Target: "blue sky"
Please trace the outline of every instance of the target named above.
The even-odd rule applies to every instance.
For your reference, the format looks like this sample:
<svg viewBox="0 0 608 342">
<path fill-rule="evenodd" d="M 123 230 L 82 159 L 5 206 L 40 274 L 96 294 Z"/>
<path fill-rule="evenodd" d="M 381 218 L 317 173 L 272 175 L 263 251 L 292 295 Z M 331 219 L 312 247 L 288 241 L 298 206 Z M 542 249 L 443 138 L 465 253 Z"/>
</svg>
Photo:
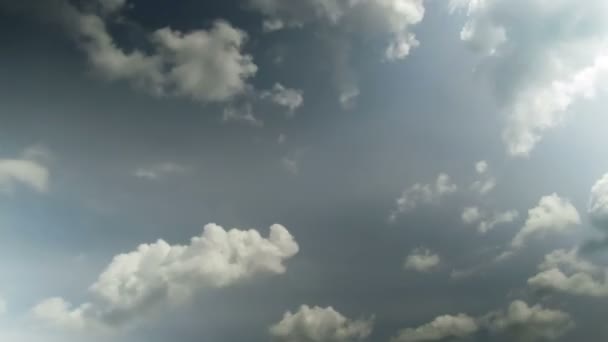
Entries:
<svg viewBox="0 0 608 342">
<path fill-rule="evenodd" d="M 420 341 L 603 341 L 608 333 L 596 317 L 605 316 L 608 293 L 605 245 L 608 224 L 608 174 L 605 89 L 608 78 L 608 5 L 605 1 L 481 0 L 270 0 L 212 1 L 49 0 L 44 2 L 0 0 L 0 75 L 0 325 L 0 340 L 22 342 L 55 341 L 277 341 L 281 342 Z"/>
</svg>

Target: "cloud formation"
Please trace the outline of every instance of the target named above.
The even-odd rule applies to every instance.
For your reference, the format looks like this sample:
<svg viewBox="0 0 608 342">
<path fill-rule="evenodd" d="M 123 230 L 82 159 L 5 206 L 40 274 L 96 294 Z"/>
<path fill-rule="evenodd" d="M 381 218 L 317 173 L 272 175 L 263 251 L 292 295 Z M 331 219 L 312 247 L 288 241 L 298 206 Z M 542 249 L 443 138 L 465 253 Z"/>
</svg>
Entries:
<svg viewBox="0 0 608 342">
<path fill-rule="evenodd" d="M 542 197 L 536 207 L 529 210 L 527 219 L 524 225 L 511 242 L 511 248 L 519 248 L 523 247 L 528 239 L 534 236 L 544 236 L 551 233 L 562 233 L 567 231 L 580 224 L 581 220 L 577 209 L 571 204 L 569 200 L 559 197 L 556 193 Z"/>
<path fill-rule="evenodd" d="M 439 316 L 429 323 L 423 325 L 416 328 L 410 328 L 401 330 L 396 337 L 391 339 L 392 342 L 411 342 L 432 341 L 436 341 L 448 338 L 460 338 L 468 336 L 476 332 L 479 328 L 474 318 L 463 314 L 459 314 L 454 316 L 448 315 Z"/>
<path fill-rule="evenodd" d="M 156 164 L 145 167 L 140 167 L 133 171 L 133 175 L 136 177 L 148 180 L 158 180 L 167 176 L 184 172 L 185 168 L 181 165 L 171 162 L 166 162 L 162 163 Z"/>
<path fill-rule="evenodd" d="M 423 184 L 417 183 L 402 192 L 402 194 L 396 201 L 397 208 L 389 215 L 389 221 L 394 222 L 399 215 L 416 208 L 420 204 L 428 204 L 437 202 L 446 195 L 456 192 L 458 188 L 457 185 L 453 184 L 449 175 L 442 173 L 438 175 L 438 176 L 434 184 Z"/>
<path fill-rule="evenodd" d="M 260 95 L 262 99 L 267 99 L 276 104 L 280 106 L 284 107 L 288 109 L 288 114 L 293 115 L 294 111 L 303 105 L 304 99 L 303 95 L 303 91 L 295 89 L 285 87 L 279 83 L 275 83 L 271 90 L 263 91 Z"/>
<path fill-rule="evenodd" d="M 366 1 L 359 0 L 349 1 L 332 0 L 328 1 L 308 0 L 293 2 L 287 2 L 279 0 L 249 0 L 249 6 L 269 18 L 265 23 L 265 27 L 270 31 L 288 27 L 300 27 L 315 23 L 335 28 L 344 32 L 355 32 L 362 36 L 386 40 L 386 46 L 383 57 L 388 60 L 396 60 L 403 59 L 409 55 L 411 49 L 419 45 L 418 41 L 411 31 L 413 26 L 417 25 L 423 20 L 425 11 L 423 0 L 388 0 Z"/>
<path fill-rule="evenodd" d="M 316 306 L 310 307 L 306 305 L 302 305 L 297 312 L 293 313 L 289 311 L 285 313 L 281 321 L 277 323 L 270 328 L 270 333 L 276 341 L 287 342 L 338 342 L 361 341 L 365 339 L 371 334 L 373 327 L 373 319 L 367 319 L 355 320 L 347 318 L 335 310 L 331 307 L 324 308 Z"/>
<path fill-rule="evenodd" d="M 528 156 L 534 147 L 542 138 L 546 131 L 563 123 L 571 106 L 581 99 L 594 97 L 608 78 L 608 51 L 605 45 L 605 37 L 608 33 L 608 4 L 602 0 L 579 1 L 575 0 L 547 1 L 541 0 L 452 0 L 450 4 L 453 10 L 463 9 L 468 19 L 459 36 L 481 58 L 480 71 L 487 75 L 494 87 L 494 92 L 499 103 L 507 114 L 507 124 L 503 134 L 509 154 L 516 156 Z"/>
<path fill-rule="evenodd" d="M 397 336 L 392 339 L 393 342 L 406 342 L 439 341 L 448 338 L 466 338 L 482 331 L 495 335 L 503 335 L 528 341 L 542 339 L 553 340 L 562 336 L 574 326 L 573 322 L 569 314 L 556 310 L 546 309 L 539 305 L 530 306 L 523 301 L 517 300 L 511 303 L 506 311 L 495 311 L 476 318 L 464 314 L 439 316 L 431 322 L 415 328 L 402 329 Z"/>
<path fill-rule="evenodd" d="M 608 297 L 608 271 L 604 268 L 597 266 L 590 262 L 581 258 L 576 248 L 569 251 L 563 250 L 556 250 L 545 256 L 544 262 L 539 265 L 540 272 L 528 280 L 528 285 L 535 289 L 548 290 L 566 293 L 574 295 L 597 297 Z"/>
<path fill-rule="evenodd" d="M 271 225 L 269 237 L 264 239 L 256 230 L 244 230 L 232 229 L 227 231 L 214 223 L 206 225 L 201 236 L 193 237 L 189 245 L 171 245 L 162 240 L 149 244 L 142 244 L 135 251 L 115 256 L 112 261 L 89 289 L 94 298 L 92 302 L 83 304 L 75 308 L 62 298 L 47 299 L 36 306 L 32 311 L 36 317 L 61 328 L 80 330 L 87 329 L 109 329 L 132 322 L 163 306 L 181 303 L 200 289 L 225 287 L 260 274 L 280 274 L 286 271 L 285 261 L 296 255 L 299 249 L 298 245 L 286 228 L 278 224 Z"/>
<path fill-rule="evenodd" d="M 600 178 L 592 187 L 591 192 L 588 211 L 590 219 L 596 227 L 608 231 L 608 173 Z"/>
<path fill-rule="evenodd" d="M 440 256 L 426 248 L 417 248 L 410 253 L 406 258 L 403 265 L 406 270 L 412 270 L 420 272 L 427 272 L 435 268 L 439 265 L 440 261 Z"/>
<path fill-rule="evenodd" d="M 29 1 L 20 8 L 32 11 L 46 20 L 61 25 L 71 37 L 86 54 L 94 73 L 110 81 L 127 81 L 137 88 L 157 96 L 175 96 L 188 98 L 201 102 L 224 102 L 244 93 L 248 88 L 247 80 L 256 74 L 258 67 L 254 64 L 252 56 L 242 51 L 247 38 L 246 33 L 221 20 L 215 22 L 207 29 L 201 29 L 183 32 L 166 27 L 157 30 L 145 36 L 145 42 L 150 48 L 145 50 L 135 49 L 126 50 L 120 47 L 108 29 L 108 23 L 118 24 L 112 20 L 125 8 L 126 1 L 118 0 L 90 0 L 86 6 L 77 7 L 67 0 L 52 0 L 48 5 Z"/>
<path fill-rule="evenodd" d="M 484 234 L 494 229 L 498 225 L 512 222 L 519 217 L 519 213 L 515 210 L 511 210 L 490 214 L 483 212 L 477 207 L 468 207 L 463 210 L 461 217 L 462 221 L 466 224 L 472 224 L 477 223 L 477 228 L 478 232 Z"/>
<path fill-rule="evenodd" d="M 0 159 L 0 192 L 5 191 L 11 192 L 15 186 L 20 185 L 24 186 L 41 193 L 48 191 L 49 175 L 48 169 L 38 159 L 39 154 L 34 149 L 28 148 L 20 158 L 12 159 Z"/>
</svg>

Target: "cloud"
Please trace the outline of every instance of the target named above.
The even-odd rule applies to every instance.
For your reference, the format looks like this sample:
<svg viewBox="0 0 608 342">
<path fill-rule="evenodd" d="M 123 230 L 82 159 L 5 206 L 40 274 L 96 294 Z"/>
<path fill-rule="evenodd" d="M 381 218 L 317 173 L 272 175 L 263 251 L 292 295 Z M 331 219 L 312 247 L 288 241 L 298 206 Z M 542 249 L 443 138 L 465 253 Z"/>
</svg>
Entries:
<svg viewBox="0 0 608 342">
<path fill-rule="evenodd" d="M 134 170 L 133 175 L 136 177 L 148 180 L 158 180 L 167 176 L 174 174 L 178 174 L 184 172 L 185 168 L 181 165 L 171 162 L 162 163 L 151 165 L 147 167 L 141 167 Z"/>
<path fill-rule="evenodd" d="M 410 253 L 406 258 L 404 264 L 404 268 L 408 270 L 414 270 L 420 272 L 427 272 L 435 268 L 439 265 L 440 261 L 439 255 L 425 248 L 417 248 Z"/>
<path fill-rule="evenodd" d="M 608 4 L 603 0 L 592 0 L 581 2 L 576 0 L 547 1 L 543 0 L 451 0 L 452 10 L 465 9 L 467 20 L 460 34 L 461 39 L 481 57 L 480 70 L 489 77 L 499 104 L 507 114 L 507 123 L 503 135 L 509 153 L 514 156 L 528 156 L 534 147 L 542 138 L 546 131 L 562 124 L 566 119 L 568 110 L 579 100 L 594 97 L 599 89 L 605 84 L 608 74 L 608 51 L 605 45 L 605 37 L 608 33 Z"/>
<path fill-rule="evenodd" d="M 290 173 L 294 175 L 298 174 L 299 171 L 298 162 L 296 159 L 287 157 L 285 157 L 281 159 L 281 163 L 284 169 L 288 171 Z"/>
<path fill-rule="evenodd" d="M 479 329 L 475 319 L 463 314 L 459 314 L 454 316 L 448 315 L 439 316 L 431 322 L 416 328 L 410 328 L 401 330 L 398 334 L 398 336 L 391 339 L 392 342 L 409 342 L 432 341 L 436 341 L 448 338 L 460 338 L 468 336 L 474 333 Z"/>
<path fill-rule="evenodd" d="M 279 0 L 248 0 L 250 8 L 261 13 L 270 19 L 269 23 L 282 23 L 282 25 L 272 25 L 272 28 L 281 28 L 285 26 L 305 26 L 313 23 L 328 26 L 346 33 L 354 33 L 366 37 L 379 38 L 386 40 L 386 44 L 384 55 L 387 60 L 399 60 L 408 56 L 411 49 L 419 45 L 415 35 L 411 31 L 412 27 L 418 24 L 423 20 L 425 9 L 422 0 L 389 0 L 367 1 L 358 0 L 348 1 L 332 0 L 328 1 L 308 0 L 293 2 L 287 2 Z"/>
<path fill-rule="evenodd" d="M 451 338 L 456 339 L 466 338 L 482 331 L 495 335 L 502 334 L 525 340 L 556 339 L 562 336 L 575 325 L 568 314 L 558 310 L 550 310 L 537 305 L 531 307 L 523 301 L 517 300 L 510 304 L 506 311 L 497 311 L 475 318 L 464 314 L 439 316 L 431 322 L 415 328 L 402 329 L 391 341 L 399 342 L 437 341 Z"/>
<path fill-rule="evenodd" d="M 600 178 L 593 186 L 591 190 L 591 196 L 590 196 L 588 212 L 592 222 L 597 227 L 608 231 L 608 173 Z"/>
<path fill-rule="evenodd" d="M 476 207 L 467 207 L 462 211 L 461 217 L 462 221 L 466 224 L 471 224 L 478 223 L 477 229 L 480 233 L 484 234 L 495 228 L 495 226 L 506 223 L 512 222 L 519 217 L 519 213 L 515 210 L 508 210 L 508 211 L 491 214 L 491 215 L 480 211 L 480 209 Z"/>
<path fill-rule="evenodd" d="M 350 86 L 346 86 L 341 92 L 339 98 L 339 102 L 342 108 L 346 110 L 351 109 L 356 106 L 357 99 L 360 94 L 360 89 L 356 86 L 352 85 Z"/>
<path fill-rule="evenodd" d="M 222 118 L 222 122 L 229 123 L 233 122 L 238 123 L 249 125 L 255 127 L 264 127 L 264 122 L 255 116 L 253 112 L 252 106 L 250 104 L 246 104 L 239 108 L 233 106 L 229 106 L 224 109 Z"/>
<path fill-rule="evenodd" d="M 562 250 L 556 250 L 545 256 L 544 262 L 539 265 L 540 272 L 527 280 L 529 286 L 536 289 L 549 290 L 561 292 L 575 295 L 597 297 L 608 297 L 608 273 L 606 269 L 599 267 L 588 261 L 581 258 L 578 253 L 577 248 L 570 251 Z"/>
<path fill-rule="evenodd" d="M 29 9 L 48 20 L 61 25 L 71 37 L 86 54 L 95 74 L 109 81 L 127 81 L 138 89 L 157 96 L 169 96 L 184 97 L 201 102 L 225 102 L 247 91 L 249 87 L 247 81 L 256 74 L 257 68 L 251 56 L 242 52 L 247 37 L 246 33 L 221 20 L 214 22 L 210 28 L 183 32 L 164 27 L 147 34 L 145 43 L 149 47 L 145 51 L 135 48 L 128 51 L 119 46 L 108 29 L 107 24 L 112 18 L 108 13 L 119 13 L 125 5 L 125 1 L 117 0 L 107 0 L 91 2 L 92 6 L 82 6 L 88 10 L 78 8 L 65 0 L 53 0 L 52 5 L 30 4 Z"/>
<path fill-rule="evenodd" d="M 424 184 L 416 183 L 411 187 L 403 191 L 402 195 L 396 200 L 397 208 L 389 215 L 389 221 L 394 222 L 399 215 L 415 208 L 422 203 L 426 204 L 438 202 L 443 196 L 453 193 L 457 191 L 458 187 L 451 182 L 450 176 L 444 173 L 438 174 L 438 176 L 434 184 Z"/>
<path fill-rule="evenodd" d="M 20 185 L 25 186 L 37 192 L 43 193 L 48 191 L 49 175 L 49 171 L 39 160 L 43 159 L 40 154 L 42 149 L 32 147 L 25 150 L 20 158 L 12 159 L 0 159 L 0 191 L 12 191 L 16 185 Z"/>
<path fill-rule="evenodd" d="M 360 341 L 365 339 L 371 334 L 373 326 L 373 319 L 362 320 L 355 320 L 347 318 L 335 310 L 331 307 L 324 308 L 316 306 L 310 307 L 306 305 L 302 305 L 296 313 L 286 312 L 281 321 L 274 325 L 270 329 L 270 333 L 276 341 L 289 342 L 339 342 Z"/>
<path fill-rule="evenodd" d="M 527 219 L 524 225 L 512 240 L 511 245 L 512 248 L 519 248 L 523 247 L 527 240 L 533 236 L 543 236 L 552 233 L 561 233 L 569 231 L 575 226 L 580 224 L 581 220 L 578 212 L 575 207 L 571 204 L 569 200 L 561 198 L 556 193 L 542 197 L 536 207 L 529 210 Z"/>
<path fill-rule="evenodd" d="M 475 165 L 475 172 L 479 175 L 481 179 L 477 180 L 471 185 L 471 189 L 479 194 L 484 195 L 488 193 L 495 188 L 496 184 L 496 179 L 489 174 L 489 167 L 488 163 L 484 160 L 478 161 Z"/>
<path fill-rule="evenodd" d="M 557 310 L 546 309 L 539 305 L 530 306 L 526 303 L 520 300 L 516 300 L 510 304 L 506 311 L 493 312 L 485 316 L 480 319 L 481 324 L 492 333 L 505 333 L 516 336 L 524 340 L 553 340 L 558 339 L 575 326 L 570 315 L 564 312 Z"/>
<path fill-rule="evenodd" d="M 285 261 L 297 254 L 299 249 L 298 245 L 286 228 L 278 224 L 271 225 L 269 237 L 264 239 L 256 230 L 225 229 L 212 223 L 205 225 L 202 235 L 192 238 L 189 245 L 171 245 L 162 240 L 149 244 L 142 244 L 134 251 L 116 256 L 89 289 L 94 298 L 91 302 L 74 307 L 62 298 L 53 298 L 43 301 L 31 311 L 38 318 L 60 328 L 80 330 L 85 329 L 104 329 L 108 330 L 126 325 L 140 319 L 164 306 L 182 303 L 199 290 L 225 287 L 260 274 L 283 274 L 286 270 Z"/>
<path fill-rule="evenodd" d="M 302 106 L 304 100 L 302 91 L 296 89 L 286 88 L 282 85 L 280 83 L 276 83 L 271 90 L 265 91 L 261 93 L 261 99 L 268 99 L 274 103 L 280 106 L 288 108 L 289 114 L 293 114 L 295 110 Z"/>
</svg>

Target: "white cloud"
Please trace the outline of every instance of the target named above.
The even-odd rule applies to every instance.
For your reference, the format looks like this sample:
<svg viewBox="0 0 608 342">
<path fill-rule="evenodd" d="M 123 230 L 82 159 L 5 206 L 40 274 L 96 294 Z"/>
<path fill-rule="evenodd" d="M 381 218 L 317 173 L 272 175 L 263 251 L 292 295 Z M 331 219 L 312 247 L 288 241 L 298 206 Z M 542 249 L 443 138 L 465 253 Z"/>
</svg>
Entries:
<svg viewBox="0 0 608 342">
<path fill-rule="evenodd" d="M 125 80 L 131 83 L 137 88 L 158 96 L 180 96 L 203 102 L 223 102 L 243 93 L 249 88 L 247 82 L 257 71 L 257 67 L 254 63 L 251 56 L 242 52 L 247 37 L 246 33 L 223 21 L 217 21 L 208 29 L 195 30 L 188 32 L 180 32 L 167 27 L 156 30 L 148 36 L 149 49 L 145 51 L 136 49 L 127 52 L 117 45 L 106 26 L 106 17 L 92 12 L 82 12 L 67 1 L 57 0 L 56 11 L 51 13 L 60 12 L 59 18 L 52 18 L 59 21 L 87 55 L 92 68 L 99 76 L 111 81 Z M 101 2 L 102 12 L 120 11 L 125 1 L 116 0 L 106 0 Z"/>
<path fill-rule="evenodd" d="M 137 168 L 133 173 L 134 176 L 140 178 L 148 180 L 158 180 L 162 178 L 170 175 L 177 174 L 181 173 L 185 171 L 185 167 L 181 165 L 171 162 L 165 162 L 163 163 L 155 164 L 150 166 Z"/>
<path fill-rule="evenodd" d="M 357 99 L 360 95 L 360 91 L 358 87 L 352 85 L 350 86 L 346 86 L 341 92 L 339 97 L 339 101 L 342 108 L 346 110 L 352 109 L 356 105 Z"/>
<path fill-rule="evenodd" d="M 603 229 L 608 230 L 608 172 L 592 186 L 588 212 L 592 222 L 596 226 Z"/>
<path fill-rule="evenodd" d="M 392 342 L 409 342 L 432 341 L 436 341 L 448 338 L 460 338 L 468 336 L 476 332 L 479 328 L 474 318 L 463 314 L 459 314 L 454 316 L 450 315 L 445 315 L 437 317 L 431 322 L 416 328 L 410 328 L 401 330 L 398 334 L 398 336 L 391 339 Z"/>
<path fill-rule="evenodd" d="M 384 55 L 387 60 L 395 60 L 407 57 L 411 49 L 419 44 L 411 30 L 416 25 L 422 21 L 425 12 L 423 0 L 387 0 L 367 1 L 359 0 L 349 1 L 331 0 L 327 1 L 309 0 L 294 2 L 287 2 L 279 0 L 249 0 L 250 7 L 260 12 L 275 22 L 279 21 L 290 26 L 301 26 L 313 23 L 319 23 L 333 27 L 346 33 L 355 33 L 359 35 L 388 40 Z"/>
<path fill-rule="evenodd" d="M 268 99 L 274 103 L 280 106 L 288 108 L 289 114 L 293 114 L 295 110 L 302 106 L 304 100 L 303 96 L 303 92 L 300 90 L 290 88 L 286 88 L 282 85 L 280 83 L 276 83 L 271 90 L 265 91 L 261 93 L 261 99 Z"/>
<path fill-rule="evenodd" d="M 389 221 L 394 222 L 399 215 L 415 208 L 422 203 L 426 204 L 438 202 L 443 196 L 453 193 L 457 191 L 457 186 L 451 182 L 450 176 L 442 172 L 437 178 L 434 184 L 424 184 L 416 183 L 411 187 L 403 191 L 402 195 L 396 200 L 397 208 L 389 215 Z"/>
<path fill-rule="evenodd" d="M 111 328 L 124 325 L 143 318 L 145 314 L 155 311 L 164 306 L 178 304 L 186 300 L 196 291 L 206 288 L 222 288 L 252 277 L 259 274 L 283 274 L 286 270 L 285 261 L 297 254 L 299 248 L 293 237 L 283 226 L 276 224 L 270 227 L 270 236 L 264 239 L 256 230 L 244 230 L 232 229 L 227 231 L 213 223 L 206 225 L 201 236 L 192 238 L 189 245 L 171 245 L 162 240 L 149 244 L 142 244 L 134 251 L 116 256 L 90 288 L 90 292 L 94 295 L 94 300 L 74 308 L 62 298 L 52 298 L 42 302 L 32 310 L 35 316 L 60 328 L 75 329 Z"/>
<path fill-rule="evenodd" d="M 505 334 L 528 341 L 543 339 L 548 340 L 556 339 L 562 336 L 575 325 L 568 314 L 558 310 L 545 309 L 539 305 L 531 306 L 519 299 L 510 304 L 506 311 L 497 311 L 475 318 L 464 314 L 439 316 L 431 322 L 415 328 L 402 329 L 397 336 L 392 339 L 393 342 L 404 342 L 437 341 L 451 338 L 456 339 L 466 338 L 481 331 L 494 335 Z"/>
<path fill-rule="evenodd" d="M 475 169 L 478 174 L 483 174 L 487 172 L 489 167 L 488 163 L 484 160 L 482 160 L 475 163 Z"/>
<path fill-rule="evenodd" d="M 568 313 L 557 310 L 546 309 L 539 305 L 530 306 L 526 303 L 520 300 L 516 300 L 510 304 L 506 312 L 501 311 L 488 314 L 480 319 L 482 325 L 486 327 L 491 333 L 498 333 L 511 332 L 519 336 L 525 340 L 552 340 L 557 339 L 562 336 L 574 326 L 572 319 Z"/>
<path fill-rule="evenodd" d="M 371 334 L 373 326 L 373 319 L 363 320 L 355 320 L 347 318 L 335 310 L 331 307 L 323 308 L 317 306 L 313 307 L 302 305 L 296 313 L 286 312 L 281 321 L 274 325 L 270 329 L 270 333 L 277 341 L 288 342 L 339 342 L 360 341 L 365 339 Z"/>
<path fill-rule="evenodd" d="M 264 20 L 263 23 L 263 31 L 266 32 L 272 32 L 282 30 L 285 26 L 284 22 L 282 20 L 278 19 L 272 19 L 270 20 Z"/>
<path fill-rule="evenodd" d="M 49 170 L 40 162 L 48 156 L 46 153 L 42 159 L 42 149 L 37 147 L 32 147 L 26 149 L 20 158 L 10 159 L 0 159 L 0 191 L 12 191 L 15 186 L 19 184 L 28 187 L 33 190 L 39 192 L 44 192 L 48 191 L 49 175 Z"/>
<path fill-rule="evenodd" d="M 575 207 L 571 204 L 569 200 L 561 198 L 556 193 L 542 197 L 539 202 L 537 207 L 533 208 L 528 211 L 528 217 L 524 225 L 512 240 L 511 245 L 512 248 L 521 248 L 530 237 L 535 236 L 543 236 L 552 233 L 561 233 L 569 231 L 575 226 L 580 224 L 581 220 L 578 212 Z"/>
<path fill-rule="evenodd" d="M 493 229 L 498 225 L 512 222 L 519 217 L 519 213 L 515 210 L 511 210 L 503 212 L 495 213 L 491 215 L 481 211 L 476 207 L 468 207 L 463 210 L 461 217 L 462 221 L 466 224 L 471 224 L 478 223 L 477 229 L 481 234 L 486 233 Z"/>
<path fill-rule="evenodd" d="M 570 251 L 562 250 L 556 250 L 545 256 L 544 262 L 539 265 L 540 272 L 528 280 L 528 284 L 535 289 L 551 290 L 577 295 L 596 297 L 608 297 L 608 273 L 606 269 L 599 267 L 588 261 L 581 258 L 578 254 L 578 250 L 574 249 Z"/>
<path fill-rule="evenodd" d="M 440 261 L 439 255 L 425 248 L 417 248 L 410 253 L 406 258 L 403 265 L 405 269 L 410 270 L 414 270 L 420 272 L 427 272 L 435 268 L 439 265 Z"/>
<path fill-rule="evenodd" d="M 603 0 L 580 1 L 576 0 L 547 1 L 543 0 L 451 0 L 452 9 L 466 8 L 467 21 L 461 32 L 461 38 L 482 58 L 481 71 L 486 73 L 494 85 L 495 93 L 499 103 L 507 113 L 507 124 L 503 136 L 510 154 L 516 156 L 527 156 L 540 140 L 546 131 L 563 123 L 571 106 L 581 99 L 594 97 L 608 79 L 608 50 L 604 40 L 608 32 L 608 4 Z"/>
<path fill-rule="evenodd" d="M 246 104 L 239 108 L 232 106 L 226 107 L 223 112 L 222 122 L 229 123 L 233 122 L 236 123 L 240 123 L 248 125 L 255 127 L 264 127 L 264 122 L 256 117 L 253 112 L 252 106 L 250 104 Z"/>
<path fill-rule="evenodd" d="M 479 194 L 484 195 L 488 193 L 494 189 L 496 185 L 496 179 L 489 174 L 489 167 L 488 163 L 484 160 L 478 161 L 475 165 L 475 172 L 479 175 L 480 179 L 476 180 L 471 186 L 472 190 L 479 193 Z"/>
</svg>

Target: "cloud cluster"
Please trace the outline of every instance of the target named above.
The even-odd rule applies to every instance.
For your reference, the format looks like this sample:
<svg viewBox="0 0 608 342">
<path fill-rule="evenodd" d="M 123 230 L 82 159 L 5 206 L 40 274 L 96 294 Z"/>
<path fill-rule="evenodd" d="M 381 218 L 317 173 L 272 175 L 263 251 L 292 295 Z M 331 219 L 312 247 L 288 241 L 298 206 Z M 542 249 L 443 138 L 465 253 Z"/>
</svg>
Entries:
<svg viewBox="0 0 608 342">
<path fill-rule="evenodd" d="M 578 1 L 574 0 L 547 1 L 543 0 L 451 0 L 452 10 L 462 9 L 466 12 L 467 20 L 460 34 L 461 39 L 482 58 L 480 69 L 491 79 L 498 102 L 507 113 L 507 124 L 503 136 L 510 154 L 516 156 L 527 156 L 541 139 L 545 131 L 562 124 L 570 107 L 578 100 L 593 97 L 608 79 L 608 51 L 605 45 L 605 37 L 608 33 L 608 4 L 602 0 Z"/>
<path fill-rule="evenodd" d="M 427 272 L 433 269 L 439 265 L 440 261 L 440 256 L 426 248 L 417 248 L 410 253 L 406 258 L 404 262 L 404 268 L 408 270 L 412 270 L 420 272 Z"/>
<path fill-rule="evenodd" d="M 247 38 L 246 33 L 221 20 L 214 22 L 210 28 L 182 32 L 166 27 L 157 30 L 145 36 L 146 49 L 132 48 L 128 50 L 120 47 L 108 29 L 109 24 L 118 24 L 126 19 L 121 16 L 127 2 L 122 0 L 90 0 L 78 7 L 68 0 L 52 0 L 45 4 L 27 0 L 18 8 L 34 12 L 45 20 L 60 24 L 86 54 L 94 73 L 110 81 L 126 80 L 137 88 L 158 96 L 174 96 L 183 97 L 202 102 L 224 102 L 247 91 L 248 87 L 247 81 L 257 73 L 257 67 L 251 56 L 242 51 Z M 120 16 L 120 20 L 113 19 Z"/>
<path fill-rule="evenodd" d="M 438 341 L 447 338 L 460 338 L 468 336 L 474 333 L 478 330 L 478 326 L 474 318 L 463 314 L 459 314 L 454 316 L 448 315 L 439 316 L 429 323 L 423 325 L 416 328 L 409 328 L 401 330 L 397 336 L 391 339 L 392 342 L 409 342 L 432 341 Z"/>
<path fill-rule="evenodd" d="M 281 321 L 277 323 L 270 328 L 270 333 L 276 341 L 287 342 L 341 342 L 360 341 L 365 339 L 371 334 L 373 326 L 373 319 L 352 320 L 342 315 L 331 307 L 324 308 L 316 306 L 310 307 L 306 305 L 302 305 L 297 312 L 293 313 L 289 311 L 285 313 Z"/>
<path fill-rule="evenodd" d="M 462 221 L 466 224 L 473 224 L 477 223 L 477 231 L 484 234 L 494 229 L 498 225 L 512 222 L 519 217 L 519 213 L 515 210 L 511 210 L 490 214 L 483 212 L 477 207 L 468 207 L 463 210 L 461 217 Z"/>
<path fill-rule="evenodd" d="M 284 107 L 288 109 L 288 114 L 293 115 L 294 111 L 300 107 L 301 107 L 304 101 L 303 92 L 300 90 L 289 88 L 284 87 L 281 83 L 275 83 L 272 89 L 264 91 L 260 95 L 262 99 L 267 99 L 276 104 L 277 105 Z"/>
<path fill-rule="evenodd" d="M 200 289 L 225 287 L 260 274 L 282 274 L 286 269 L 284 262 L 295 255 L 299 249 L 298 245 L 286 228 L 277 224 L 270 227 L 269 238 L 264 238 L 255 230 L 226 230 L 215 224 L 207 224 L 201 236 L 193 237 L 189 245 L 171 245 L 162 240 L 149 244 L 142 244 L 134 251 L 116 256 L 89 289 L 95 300 L 74 308 L 63 298 L 53 298 L 43 301 L 32 310 L 35 316 L 59 327 L 78 330 L 87 329 L 109 329 L 116 326 L 123 326 L 163 306 L 182 302 Z"/>
<path fill-rule="evenodd" d="M 522 301 L 518 300 L 511 303 L 506 311 L 497 311 L 475 318 L 464 314 L 439 316 L 429 323 L 420 326 L 416 328 L 409 328 L 401 330 L 397 336 L 392 339 L 393 342 L 408 342 L 437 341 L 452 338 L 464 338 L 482 331 L 495 335 L 502 334 L 526 340 L 535 340 L 542 339 L 551 340 L 559 338 L 575 325 L 568 314 L 558 310 L 545 309 L 539 305 L 531 306 Z"/>
<path fill-rule="evenodd" d="M 362 36 L 387 40 L 384 56 L 388 60 L 399 60 L 408 56 L 411 49 L 419 45 L 415 35 L 411 31 L 412 27 L 421 22 L 424 16 L 425 10 L 423 0 L 378 0 L 374 1 L 356 0 L 350 1 L 332 0 L 328 1 L 308 0 L 293 2 L 289 2 L 278 0 L 249 0 L 249 6 L 269 18 L 265 22 L 266 31 L 274 31 L 286 27 L 301 27 L 311 23 L 319 23 L 323 25 L 339 29 L 345 32 L 355 32 Z"/>
<path fill-rule="evenodd" d="M 451 180 L 449 175 L 442 173 L 438 175 L 438 176 L 434 184 L 423 184 L 417 183 L 403 191 L 402 195 L 396 200 L 397 208 L 389 215 L 389 221 L 394 222 L 399 215 L 415 208 L 420 204 L 426 204 L 438 202 L 444 196 L 455 192 L 458 188 Z"/>
<path fill-rule="evenodd" d="M 11 192 L 15 186 L 20 185 L 27 187 L 35 191 L 42 193 L 48 191 L 49 176 L 49 172 L 46 166 L 41 163 L 38 158 L 39 154 L 35 149 L 27 148 L 21 157 L 12 159 L 0 159 L 0 192 L 6 191 Z"/>
<path fill-rule="evenodd" d="M 577 248 L 569 251 L 563 250 L 556 250 L 545 256 L 544 262 L 539 265 L 540 272 L 528 280 L 528 285 L 535 289 L 548 290 L 561 292 L 576 295 L 596 297 L 608 297 L 608 273 L 606 269 L 599 267 L 588 261 L 581 258 L 578 253 Z"/>
<path fill-rule="evenodd" d="M 544 236 L 551 233 L 562 233 L 567 231 L 580 224 L 581 220 L 577 209 L 571 204 L 569 200 L 559 197 L 556 193 L 542 197 L 536 207 L 528 210 L 528 217 L 524 225 L 511 242 L 511 247 L 515 249 L 523 247 L 528 239 L 534 236 Z"/>
</svg>

